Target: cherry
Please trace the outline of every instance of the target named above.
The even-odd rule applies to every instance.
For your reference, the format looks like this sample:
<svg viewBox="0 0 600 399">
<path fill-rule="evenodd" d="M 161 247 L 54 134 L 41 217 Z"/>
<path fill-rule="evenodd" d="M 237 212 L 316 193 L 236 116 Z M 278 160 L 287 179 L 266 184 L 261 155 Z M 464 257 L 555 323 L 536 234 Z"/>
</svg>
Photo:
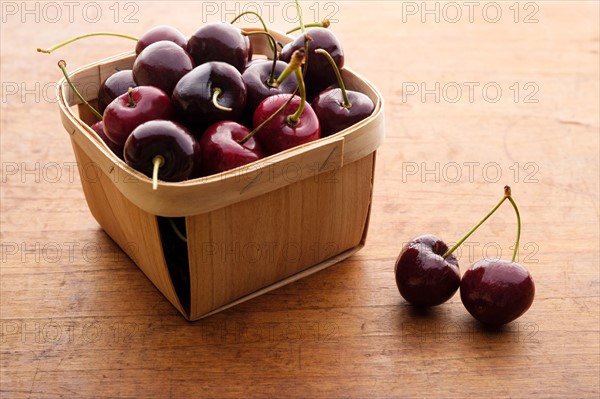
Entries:
<svg viewBox="0 0 600 399">
<path fill-rule="evenodd" d="M 178 45 L 170 41 L 159 41 L 149 45 L 141 51 L 135 60 L 133 66 L 133 75 L 136 83 L 141 86 L 154 86 L 163 90 L 167 95 L 171 95 L 176 84 L 181 78 L 193 69 L 193 62 L 189 54 Z"/>
<path fill-rule="evenodd" d="M 280 83 L 277 80 L 280 75 L 286 68 L 289 64 L 277 60 L 277 53 L 275 50 L 273 60 L 258 60 L 251 63 L 241 75 L 247 87 L 247 102 L 246 109 L 253 113 L 261 102 L 266 98 L 273 95 L 286 93 L 290 94 L 295 92 L 297 86 L 297 82 L 295 75 L 291 75 Z M 271 35 L 265 32 L 254 32 L 247 35 L 262 34 L 268 36 L 270 40 L 275 41 Z"/>
<path fill-rule="evenodd" d="M 243 139 L 250 133 L 249 129 L 239 123 L 231 121 L 221 121 L 210 126 L 204 133 L 199 142 L 201 156 L 202 174 L 206 176 L 222 172 L 256 161 L 264 156 L 258 142 L 251 138 L 242 144 L 239 143 Z"/>
<path fill-rule="evenodd" d="M 319 121 L 310 105 L 306 103 L 306 92 L 302 76 L 301 67 L 304 57 L 304 50 L 300 49 L 295 52 L 287 68 L 279 77 L 278 82 L 285 80 L 290 73 L 294 72 L 297 80 L 300 97 L 292 94 L 282 94 L 271 96 L 262 101 L 254 113 L 253 122 L 258 139 L 266 154 L 270 155 L 290 148 L 316 140 L 320 138 L 320 128 Z"/>
<path fill-rule="evenodd" d="M 418 306 L 436 306 L 450 299 L 458 289 L 460 284 L 460 275 L 458 261 L 453 255 L 443 257 L 449 247 L 438 237 L 429 234 L 416 237 L 405 245 L 397 259 L 395 266 L 395 273 L 396 283 L 401 295 L 409 302 Z"/>
<path fill-rule="evenodd" d="M 127 140 L 124 147 L 124 157 L 127 164 L 142 173 L 153 178 L 153 186 L 156 191 L 158 179 L 170 182 L 183 181 L 192 178 L 199 167 L 200 161 L 200 147 L 193 135 L 182 125 L 173 121 L 161 120 L 153 120 L 142 124 L 135 128 Z"/>
<path fill-rule="evenodd" d="M 495 211 L 507 198 L 513 207 L 517 218 L 517 236 L 511 261 L 483 259 L 477 262 L 468 269 L 463 276 L 460 286 L 460 294 L 462 303 L 471 315 L 482 323 L 493 325 L 500 325 L 508 323 L 518 318 L 530 308 L 535 296 L 535 286 L 532 278 L 528 271 L 521 265 L 515 262 L 519 246 L 521 226 L 520 215 L 516 204 L 511 195 L 510 187 L 506 186 L 504 196 Z"/>
<path fill-rule="evenodd" d="M 520 264 L 502 260 L 492 260 L 484 259 L 477 262 L 466 271 L 461 281 L 460 288 L 460 294 L 462 302 L 470 314 L 480 322 L 491 325 L 500 325 L 508 323 L 518 318 L 530 308 L 535 295 L 535 286 L 532 278 L 528 271 Z"/>
<path fill-rule="evenodd" d="M 202 26 L 188 41 L 188 50 L 197 65 L 212 61 L 218 61 L 225 62 L 235 67 L 238 71 L 242 72 L 245 68 L 247 63 L 252 59 L 252 49 L 249 38 L 243 35 L 241 30 L 228 23 L 212 23 Z"/>
<path fill-rule="evenodd" d="M 366 95 L 356 91 L 346 90 L 342 77 L 332 57 L 324 50 L 316 48 L 315 53 L 326 57 L 329 61 L 337 77 L 339 88 L 327 89 L 323 91 L 313 100 L 311 104 L 321 124 L 321 128 L 322 136 L 325 137 L 343 130 L 357 123 L 366 118 L 373 113 L 375 107 L 371 99 Z"/>
<path fill-rule="evenodd" d="M 311 97 L 317 94 L 336 82 L 336 75 L 329 65 L 328 60 L 324 57 L 316 55 L 315 50 L 320 48 L 329 53 L 334 60 L 338 68 L 342 69 L 344 65 L 344 55 L 342 47 L 336 36 L 329 30 L 325 28 L 313 28 L 306 30 L 305 34 L 300 36 L 293 41 L 285 45 L 281 51 L 280 58 L 282 61 L 289 62 L 294 51 L 305 47 L 305 36 L 308 35 L 308 45 L 307 60 L 305 68 L 305 76 L 308 92 Z"/>
<path fill-rule="evenodd" d="M 136 45 L 135 52 L 139 54 L 147 47 L 151 44 L 160 41 L 170 41 L 180 46 L 183 50 L 187 50 L 187 39 L 180 31 L 173 27 L 166 25 L 158 25 L 145 32 L 139 39 Z"/>
<path fill-rule="evenodd" d="M 214 123 L 223 120 L 238 120 L 243 113 L 246 102 L 246 86 L 239 71 L 229 64 L 222 62 L 213 61 L 199 65 L 181 79 L 175 87 L 172 97 L 174 107 L 179 116 L 195 130 L 201 131 Z"/>
<path fill-rule="evenodd" d="M 247 119 L 251 122 L 252 116 L 262 101 L 268 97 L 279 94 L 291 94 L 295 92 L 297 85 L 297 81 L 295 76 L 291 75 L 280 84 L 269 83 L 272 70 L 272 66 L 271 62 L 264 62 L 260 63 L 254 63 L 248 67 L 242 76 L 247 88 L 247 97 L 246 114 L 249 115 Z M 284 71 L 288 64 L 281 61 L 276 61 L 275 70 L 275 79 Z"/>
<path fill-rule="evenodd" d="M 106 135 L 104 131 L 104 124 L 102 120 L 98 122 L 94 123 L 91 127 L 98 135 L 112 152 L 116 155 L 121 159 L 123 159 L 123 147 L 116 144 L 109 139 Z"/>
<path fill-rule="evenodd" d="M 104 113 L 104 130 L 108 138 L 116 144 L 123 146 L 128 137 L 135 128 L 145 122 L 156 119 L 170 119 L 173 113 L 170 98 L 161 89 L 151 86 L 140 86 L 135 88 L 130 88 L 128 92 L 118 97 L 108 105 Z"/>
<path fill-rule="evenodd" d="M 106 78 L 102 83 L 98 92 L 98 106 L 100 113 L 103 113 L 106 107 L 117 97 L 127 92 L 129 87 L 136 87 L 137 85 L 134 80 L 132 70 L 120 70 Z"/>
</svg>

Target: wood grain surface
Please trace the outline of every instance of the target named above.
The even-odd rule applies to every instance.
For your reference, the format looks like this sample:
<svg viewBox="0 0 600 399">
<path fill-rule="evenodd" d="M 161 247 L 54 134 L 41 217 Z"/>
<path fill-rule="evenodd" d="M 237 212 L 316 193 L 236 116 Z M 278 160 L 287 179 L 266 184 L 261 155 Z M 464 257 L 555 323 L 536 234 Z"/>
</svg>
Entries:
<svg viewBox="0 0 600 399">
<path fill-rule="evenodd" d="M 79 178 L 94 178 L 94 171 L 79 177 L 68 135 L 62 128 L 53 92 L 61 74 L 55 63 L 63 57 L 71 70 L 92 61 L 131 49 L 133 41 L 92 38 L 45 56 L 34 51 L 80 34 L 96 31 L 115 31 L 136 35 L 157 24 L 173 24 L 188 36 L 206 21 L 231 20 L 238 11 L 260 10 L 273 28 L 283 30 L 296 25 L 291 2 L 2 2 L 1 34 L 1 202 L 0 394 L 3 398 L 244 397 L 360 398 L 431 397 L 598 397 L 600 393 L 599 208 L 599 6 L 597 2 L 409 2 L 302 2 L 306 20 L 329 18 L 345 49 L 347 65 L 371 81 L 385 96 L 387 138 L 377 155 L 373 204 L 367 245 L 357 254 L 335 266 L 198 322 L 187 322 L 95 222 L 84 199 Z M 426 231 L 455 242 L 499 200 L 504 184 L 510 184 L 524 221 L 518 260 L 531 272 L 536 284 L 536 298 L 530 310 L 518 320 L 500 329 L 483 328 L 466 312 L 457 294 L 449 302 L 428 311 L 418 311 L 401 299 L 394 282 L 393 265 L 403 243 Z M 507 205 L 463 245 L 458 257 L 462 272 L 482 256 L 510 258 L 515 234 L 515 217 Z M 250 16 L 242 25 L 257 25 Z"/>
</svg>

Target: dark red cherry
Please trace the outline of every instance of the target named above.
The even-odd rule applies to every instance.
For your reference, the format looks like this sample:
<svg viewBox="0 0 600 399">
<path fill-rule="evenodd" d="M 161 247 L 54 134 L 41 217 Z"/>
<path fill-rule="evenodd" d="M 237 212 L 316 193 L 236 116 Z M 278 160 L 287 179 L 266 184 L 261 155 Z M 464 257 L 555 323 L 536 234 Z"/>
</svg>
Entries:
<svg viewBox="0 0 600 399">
<path fill-rule="evenodd" d="M 256 58 L 249 61 L 246 66 L 246 70 L 252 66 L 253 65 L 268 62 L 266 63 L 271 63 L 272 66 L 272 60 L 271 60 L 264 58 Z"/>
<path fill-rule="evenodd" d="M 210 23 L 201 27 L 188 41 L 188 50 L 197 65 L 212 61 L 219 61 L 227 63 L 235 67 L 238 71 L 243 72 L 247 65 L 248 61 L 252 59 L 252 49 L 249 38 L 242 34 L 241 30 L 228 23 Z"/>
<path fill-rule="evenodd" d="M 530 308 L 535 296 L 535 286 L 532 278 L 528 271 L 520 264 L 513 262 L 501 260 L 491 260 L 485 259 L 477 262 L 464 273 L 460 285 L 460 294 L 462 302 L 471 315 L 482 323 L 493 325 L 500 325 L 509 323 L 522 315 Z"/>
<path fill-rule="evenodd" d="M 170 98 L 161 89 L 151 86 L 141 86 L 133 89 L 118 97 L 108 105 L 104 113 L 104 130 L 108 138 L 118 145 L 123 146 L 128 137 L 136 127 L 145 122 L 156 119 L 170 119 L 173 113 Z"/>
<path fill-rule="evenodd" d="M 286 93 L 290 94 L 294 92 L 298 84 L 296 78 L 293 73 L 286 79 L 278 85 L 268 81 L 271 79 L 272 61 L 262 62 L 254 63 L 245 70 L 242 76 L 247 88 L 247 109 L 252 115 L 260 103 L 266 98 L 273 95 Z M 281 61 L 277 61 L 273 78 L 276 80 L 288 64 Z"/>
<path fill-rule="evenodd" d="M 134 80 L 132 70 L 120 70 L 111 75 L 102 82 L 98 94 L 98 107 L 101 114 L 103 113 L 106 108 L 114 99 L 128 91 L 129 87 L 136 87 L 137 85 Z"/>
<path fill-rule="evenodd" d="M 154 27 L 144 33 L 138 41 L 135 50 L 136 54 L 140 54 L 146 47 L 153 43 L 164 40 L 173 42 L 179 46 L 184 50 L 187 50 L 187 39 L 180 31 L 173 27 L 166 25 L 161 25 Z"/>
<path fill-rule="evenodd" d="M 290 122 L 288 117 L 297 111 L 301 103 L 301 97 L 294 95 L 292 101 L 270 121 L 259 130 L 256 136 L 266 154 L 269 155 L 282 151 L 316 140 L 320 138 L 320 127 L 318 119 L 309 104 L 307 102 L 304 109 L 296 124 Z M 255 128 L 264 122 L 289 100 L 292 94 L 279 94 L 265 99 L 256 109 L 253 120 L 253 125 Z"/>
<path fill-rule="evenodd" d="M 116 144 L 109 139 L 106 135 L 104 131 L 104 124 L 103 120 L 98 122 L 94 123 L 91 127 L 98 135 L 108 147 L 111 151 L 121 159 L 123 159 L 123 147 Z"/>
<path fill-rule="evenodd" d="M 440 238 L 430 234 L 426 234 L 415 238 L 405 245 L 398 257 L 395 266 L 395 277 L 397 286 L 403 298 L 414 305 L 421 306 L 436 306 L 450 299 L 458 289 L 460 284 L 460 276 L 458 262 L 454 255 L 449 255 L 445 260 L 442 256 L 449 248 Z"/>
<path fill-rule="evenodd" d="M 236 122 L 230 121 L 221 121 L 210 126 L 204 133 L 199 141 L 201 153 L 202 174 L 206 176 L 222 172 L 242 166 L 263 158 L 263 152 L 258 142 L 253 138 L 249 138 L 244 144 L 240 144 L 240 141 L 250 134 L 250 130 L 244 126 Z"/>
<path fill-rule="evenodd" d="M 173 104 L 178 116 L 195 130 L 201 131 L 214 123 L 223 120 L 238 120 L 243 113 L 246 102 L 246 86 L 239 71 L 227 63 L 214 61 L 205 63 L 195 68 L 181 79 L 177 84 L 172 95 Z"/>
<path fill-rule="evenodd" d="M 149 45 L 136 57 L 133 67 L 133 75 L 136 83 L 141 86 L 154 86 L 163 90 L 167 95 L 171 95 L 176 84 L 181 78 L 193 69 L 193 62 L 188 53 L 176 44 L 170 41 L 159 41 Z"/>
<path fill-rule="evenodd" d="M 323 91 L 315 98 L 311 104 L 321 124 L 322 137 L 325 137 L 334 134 L 347 128 L 363 120 L 372 114 L 374 110 L 374 105 L 371 99 L 364 94 L 359 92 L 348 90 L 346 92 L 351 105 L 348 107 L 344 105 L 344 99 L 340 87 Z"/>
<path fill-rule="evenodd" d="M 194 177 L 194 173 L 198 168 L 200 161 L 200 150 L 198 142 L 190 132 L 182 125 L 172 121 L 162 120 L 154 120 L 139 125 L 131 134 L 125 143 L 124 152 L 124 157 L 127 164 L 147 176 L 152 177 L 154 166 L 157 159 L 162 160 L 158 172 L 158 179 L 163 181 L 176 182 L 187 180 Z"/>
<path fill-rule="evenodd" d="M 325 50 L 332 56 L 340 70 L 344 67 L 344 55 L 342 47 L 338 39 L 329 29 L 323 28 L 312 28 L 305 31 L 311 38 L 308 45 L 308 50 L 306 63 L 307 67 L 305 78 L 308 93 L 311 98 L 327 88 L 336 82 L 336 76 L 329 63 L 326 58 L 316 54 L 315 50 L 319 48 Z M 289 62 L 294 51 L 304 47 L 305 36 L 301 34 L 298 38 L 284 46 L 281 52 L 280 60 Z"/>
</svg>

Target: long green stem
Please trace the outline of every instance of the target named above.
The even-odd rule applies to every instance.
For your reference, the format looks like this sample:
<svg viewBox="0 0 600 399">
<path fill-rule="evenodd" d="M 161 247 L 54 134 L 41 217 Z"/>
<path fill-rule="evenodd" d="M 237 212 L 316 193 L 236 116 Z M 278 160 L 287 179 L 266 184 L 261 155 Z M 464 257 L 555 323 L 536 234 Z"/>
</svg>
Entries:
<svg viewBox="0 0 600 399">
<path fill-rule="evenodd" d="M 81 94 L 76 88 L 72 82 L 66 70 L 66 63 L 63 59 L 58 62 L 58 66 L 61 70 L 67 82 L 73 91 L 77 96 L 91 111 L 99 120 L 103 119 L 102 115 L 93 107 L 85 99 Z"/>
<path fill-rule="evenodd" d="M 305 108 L 306 102 L 306 88 L 301 67 L 306 58 L 306 52 L 302 49 L 298 49 L 293 53 L 289 63 L 276 82 L 281 83 L 292 72 L 295 74 L 298 86 L 297 89 L 301 98 L 301 102 L 297 110 L 294 114 L 288 116 L 287 123 L 292 126 L 296 125 Z"/>
<path fill-rule="evenodd" d="M 470 236 L 490 217 L 494 214 L 497 209 L 502 205 L 507 198 L 510 198 L 510 188 L 508 188 L 508 195 L 507 192 L 507 185 L 505 188 L 505 194 L 498 204 L 494 208 L 476 225 L 464 236 L 451 248 L 442 256 L 445 260 L 449 256 Z"/>
<path fill-rule="evenodd" d="M 271 70 L 267 84 L 272 87 L 276 87 L 279 85 L 276 82 L 275 76 L 274 76 L 278 58 L 277 52 L 275 49 L 273 53 L 273 58 Z M 244 35 L 248 36 L 260 34 L 260 35 L 264 35 L 268 37 L 272 40 L 274 41 L 273 37 L 270 33 L 266 32 L 244 32 Z"/>
<path fill-rule="evenodd" d="M 304 37 L 304 49 L 305 53 L 303 73 L 303 77 L 305 77 L 308 69 L 309 55 L 308 57 L 309 51 L 309 46 L 308 44 L 310 40 L 312 40 L 306 32 L 305 26 L 303 22 L 302 15 L 302 11 L 299 2 L 299 0 L 295 0 L 296 8 L 299 20 L 300 27 L 302 34 Z"/>
<path fill-rule="evenodd" d="M 302 63 L 305 61 L 306 53 L 304 50 L 300 49 L 301 50 L 297 50 L 293 53 L 289 63 L 279 76 L 276 82 L 279 86 L 290 74 L 294 72 L 301 67 Z"/>
<path fill-rule="evenodd" d="M 119 37 L 133 40 L 137 42 L 139 38 L 128 35 L 116 33 L 106 32 L 95 32 L 97 33 L 92 33 L 75 37 L 71 39 L 61 43 L 55 45 L 47 49 L 36 48 L 38 52 L 40 52 L 49 54 L 58 49 L 73 42 L 86 38 L 96 36 L 108 36 Z"/>
<path fill-rule="evenodd" d="M 298 15 L 300 27 L 302 34 L 306 33 L 305 32 L 305 26 L 303 22 L 301 8 L 299 4 L 299 0 L 295 0 L 297 12 L 298 12 Z"/>
<path fill-rule="evenodd" d="M 232 20 L 231 23 L 232 24 L 239 20 L 242 16 L 250 14 L 255 16 L 258 18 L 262 25 L 265 32 L 268 33 L 268 29 L 261 15 L 253 11 L 247 11 L 242 13 Z M 276 43 L 275 39 L 271 36 L 269 40 L 270 47 L 273 52 L 276 52 Z"/>
<path fill-rule="evenodd" d="M 320 27 L 324 28 L 328 28 L 331 24 L 329 20 L 328 19 L 324 19 L 324 20 L 320 22 L 316 22 L 304 25 L 305 28 Z M 301 26 L 298 26 L 286 32 L 286 34 L 290 34 L 302 28 Z"/>
<path fill-rule="evenodd" d="M 347 109 L 349 109 L 353 106 L 348 97 L 346 88 L 343 81 L 341 74 L 337 65 L 335 61 L 327 51 L 323 49 L 316 49 L 315 52 L 316 53 L 324 55 L 328 60 L 331 66 L 334 71 L 337 78 L 338 84 L 342 92 L 343 100 L 342 106 Z"/>
<path fill-rule="evenodd" d="M 519 248 L 521 231 L 521 223 L 520 214 L 517 206 L 515 202 L 512 197 L 509 194 L 508 198 L 515 211 L 517 219 L 517 236 L 514 249 L 512 258 L 512 262 L 515 262 Z"/>
<path fill-rule="evenodd" d="M 294 72 L 298 82 L 298 89 L 301 100 L 300 104 L 297 110 L 294 114 L 288 116 L 287 120 L 289 125 L 293 126 L 297 125 L 299 119 L 303 113 L 306 103 L 306 88 L 305 86 L 302 72 L 300 68 L 296 68 Z"/>
</svg>

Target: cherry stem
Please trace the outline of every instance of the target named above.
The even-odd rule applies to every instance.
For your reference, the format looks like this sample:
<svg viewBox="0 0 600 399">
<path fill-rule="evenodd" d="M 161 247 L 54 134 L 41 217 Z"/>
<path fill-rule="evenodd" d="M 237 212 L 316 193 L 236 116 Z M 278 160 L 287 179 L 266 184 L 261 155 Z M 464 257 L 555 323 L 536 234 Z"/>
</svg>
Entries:
<svg viewBox="0 0 600 399">
<path fill-rule="evenodd" d="M 134 88 L 130 87 L 128 89 L 128 107 L 131 108 L 135 107 L 135 103 L 133 97 L 133 89 Z"/>
<path fill-rule="evenodd" d="M 342 106 L 347 109 L 349 109 L 353 106 L 348 97 L 346 88 L 343 81 L 341 74 L 337 65 L 335 61 L 332 57 L 326 50 L 322 49 L 316 49 L 314 52 L 326 56 L 336 75 L 338 83 L 342 92 L 343 100 Z"/>
<path fill-rule="evenodd" d="M 271 72 L 268 80 L 267 83 L 270 87 L 278 87 L 279 84 L 276 81 L 275 76 L 274 76 L 278 58 L 278 53 L 277 55 L 276 47 L 273 46 L 273 58 Z M 248 36 L 255 35 L 264 35 L 268 37 L 275 42 L 275 40 L 271 34 L 267 32 L 244 32 L 244 35 Z"/>
<path fill-rule="evenodd" d="M 290 98 L 286 102 L 264 121 L 247 135 L 242 139 L 237 142 L 241 145 L 243 145 L 248 141 L 266 125 L 270 122 L 290 104 L 296 93 L 298 89 L 290 95 Z"/>
<path fill-rule="evenodd" d="M 324 28 L 328 28 L 331 24 L 329 20 L 328 19 L 324 19 L 324 20 L 320 22 L 316 22 L 304 25 L 305 28 L 320 27 Z M 286 32 L 286 34 L 290 34 L 296 31 L 301 29 L 301 25 Z"/>
<path fill-rule="evenodd" d="M 159 168 L 163 166 L 165 161 L 163 156 L 159 155 L 156 155 L 153 159 L 153 172 L 152 176 L 153 182 L 153 190 L 157 191 L 158 187 L 158 176 Z"/>
<path fill-rule="evenodd" d="M 288 67 L 292 68 L 295 74 L 298 84 L 298 90 L 301 101 L 299 106 L 295 113 L 287 117 L 287 123 L 291 126 L 296 126 L 305 108 L 306 102 L 306 89 L 302 72 L 301 67 L 304 61 L 305 57 L 305 52 L 302 48 L 294 52 L 290 61 Z"/>
<path fill-rule="evenodd" d="M 267 32 L 268 34 L 268 29 L 264 21 L 261 16 L 261 15 L 256 12 L 252 11 L 247 11 L 240 14 L 231 21 L 231 24 L 235 23 L 238 19 L 239 20 L 242 16 L 250 14 L 253 15 L 257 17 L 261 23 L 266 34 Z M 276 43 L 275 39 L 271 36 L 270 37 L 269 42 L 271 49 L 275 54 L 276 52 Z"/>
<path fill-rule="evenodd" d="M 517 255 L 520 241 L 521 229 L 521 220 L 519 211 L 517 206 L 514 200 L 510 194 L 510 187 L 506 186 L 508 187 L 508 191 L 509 193 L 507 198 L 513 207 L 515 211 L 517 220 L 517 235 L 515 245 L 511 262 L 515 262 Z"/>
<path fill-rule="evenodd" d="M 506 199 L 514 203 L 511 197 L 511 190 L 509 186 L 504 186 L 504 196 L 496 206 L 476 225 L 464 236 L 451 248 L 442 256 L 445 260 L 449 256 L 470 236 L 490 217 L 494 214 L 497 209 L 503 204 Z M 515 247 L 515 251 L 513 257 L 513 262 L 516 255 L 516 253 L 520 236 L 520 218 L 517 209 L 518 227 L 517 246 Z M 515 208 L 516 211 L 516 205 Z"/>
<path fill-rule="evenodd" d="M 133 40 L 138 41 L 139 39 L 135 37 L 128 35 L 116 33 L 106 32 L 95 32 L 97 33 L 92 33 L 75 37 L 71 39 L 61 43 L 55 45 L 47 49 L 36 48 L 38 52 L 49 54 L 58 49 L 73 42 L 86 38 L 96 36 L 111 36 L 124 38 Z"/>
<path fill-rule="evenodd" d="M 187 243 L 187 239 L 180 231 L 174 222 L 172 218 L 168 218 L 169 223 L 172 228 L 179 239 Z"/>
<path fill-rule="evenodd" d="M 279 76 L 276 82 L 277 85 L 281 84 L 289 75 L 299 69 L 304 61 L 305 55 L 306 54 L 304 51 L 296 50 L 291 57 L 290 61 L 286 67 Z"/>
<path fill-rule="evenodd" d="M 305 108 L 306 102 L 306 90 L 302 72 L 299 68 L 295 70 L 295 74 L 298 81 L 298 89 L 301 100 L 301 102 L 297 110 L 294 114 L 288 116 L 287 121 L 290 126 L 294 126 L 298 124 L 300 118 Z"/>
<path fill-rule="evenodd" d="M 306 32 L 302 17 L 302 11 L 299 2 L 299 0 L 295 0 L 295 3 L 299 21 L 301 31 L 304 36 L 304 45 L 305 57 L 304 62 L 303 77 L 305 77 L 308 69 L 308 64 L 309 60 L 308 53 L 309 55 L 308 47 L 309 47 L 308 43 L 312 40 Z"/>
<path fill-rule="evenodd" d="M 299 4 L 299 0 L 295 0 L 296 7 L 298 15 L 299 22 L 301 31 L 304 35 L 305 31 L 305 26 L 303 22 L 302 16 L 302 12 L 301 8 Z"/>
<path fill-rule="evenodd" d="M 67 82 L 72 90 L 76 95 L 91 111 L 99 120 L 103 119 L 102 115 L 87 101 L 85 99 L 81 94 L 76 88 L 70 78 L 66 70 L 66 63 L 63 59 L 58 62 L 58 66 L 61 70 Z"/>
<path fill-rule="evenodd" d="M 218 97 L 222 94 L 222 90 L 219 88 L 215 88 L 213 91 L 212 102 L 215 107 L 220 110 L 229 112 L 233 109 L 228 107 L 223 106 L 218 103 Z"/>
</svg>

